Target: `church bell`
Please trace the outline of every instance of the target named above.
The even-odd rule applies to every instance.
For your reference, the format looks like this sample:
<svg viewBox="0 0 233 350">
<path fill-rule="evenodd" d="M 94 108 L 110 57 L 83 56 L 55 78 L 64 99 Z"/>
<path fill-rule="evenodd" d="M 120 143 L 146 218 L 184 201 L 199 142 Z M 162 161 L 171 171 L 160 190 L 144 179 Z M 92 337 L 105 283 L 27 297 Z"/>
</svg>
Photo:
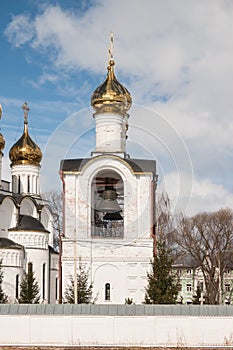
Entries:
<svg viewBox="0 0 233 350">
<path fill-rule="evenodd" d="M 117 212 L 109 213 L 109 212 L 105 214 L 103 218 L 104 221 L 116 221 L 123 220 L 123 218 L 120 213 L 121 212 Z"/>
<path fill-rule="evenodd" d="M 105 189 L 102 194 L 102 198 L 98 204 L 96 208 L 97 211 L 109 213 L 116 213 L 121 211 L 121 209 L 116 199 L 117 197 L 116 191 L 113 189 Z"/>
</svg>

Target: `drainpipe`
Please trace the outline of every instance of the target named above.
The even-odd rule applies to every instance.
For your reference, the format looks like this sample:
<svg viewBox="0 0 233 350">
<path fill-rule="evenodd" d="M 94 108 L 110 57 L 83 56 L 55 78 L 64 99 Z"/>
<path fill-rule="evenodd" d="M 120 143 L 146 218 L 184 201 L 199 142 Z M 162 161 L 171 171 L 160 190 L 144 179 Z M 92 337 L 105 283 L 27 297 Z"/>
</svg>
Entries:
<svg viewBox="0 0 233 350">
<path fill-rule="evenodd" d="M 158 176 L 156 175 L 154 179 L 151 182 L 151 233 L 150 235 L 153 239 L 153 254 L 155 257 L 156 253 L 156 204 L 155 193 L 157 185 L 157 180 Z"/>
<path fill-rule="evenodd" d="M 48 266 L 48 304 L 50 304 L 51 287 L 51 252 L 49 246 L 48 248 L 49 257 Z"/>
<path fill-rule="evenodd" d="M 59 174 L 62 182 L 62 203 L 63 211 L 62 228 L 62 232 L 59 232 L 59 255 L 58 274 L 59 288 L 58 293 L 59 297 L 58 298 L 58 303 L 61 304 L 62 304 L 62 238 L 66 235 L 64 234 L 65 232 L 65 182 L 63 177 L 63 173 L 61 170 Z"/>
</svg>

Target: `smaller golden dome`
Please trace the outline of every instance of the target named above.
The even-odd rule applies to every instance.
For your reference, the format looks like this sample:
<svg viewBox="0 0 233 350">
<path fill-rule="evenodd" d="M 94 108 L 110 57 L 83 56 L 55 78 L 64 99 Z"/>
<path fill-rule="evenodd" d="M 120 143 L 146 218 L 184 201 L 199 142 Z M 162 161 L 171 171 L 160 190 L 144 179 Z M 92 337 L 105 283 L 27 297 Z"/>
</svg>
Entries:
<svg viewBox="0 0 233 350">
<path fill-rule="evenodd" d="M 1 153 L 4 148 L 5 146 L 5 140 L 2 134 L 0 132 L 0 151 Z"/>
<path fill-rule="evenodd" d="M 115 76 L 114 71 L 114 66 L 115 64 L 113 59 L 111 58 L 109 62 L 107 77 L 103 84 L 100 85 L 93 93 L 91 99 L 91 104 L 94 109 L 97 113 L 108 112 L 117 112 L 126 113 L 130 108 L 132 104 L 132 99 L 130 94 L 128 90 L 119 82 Z"/>
<path fill-rule="evenodd" d="M 11 166 L 14 165 L 19 165 L 24 164 L 35 165 L 39 166 L 42 158 L 42 153 L 40 149 L 36 144 L 31 138 L 28 132 L 28 112 L 29 110 L 26 101 L 22 107 L 24 110 L 24 130 L 22 135 L 18 141 L 12 146 L 10 150 L 9 155 L 11 162 Z"/>
</svg>

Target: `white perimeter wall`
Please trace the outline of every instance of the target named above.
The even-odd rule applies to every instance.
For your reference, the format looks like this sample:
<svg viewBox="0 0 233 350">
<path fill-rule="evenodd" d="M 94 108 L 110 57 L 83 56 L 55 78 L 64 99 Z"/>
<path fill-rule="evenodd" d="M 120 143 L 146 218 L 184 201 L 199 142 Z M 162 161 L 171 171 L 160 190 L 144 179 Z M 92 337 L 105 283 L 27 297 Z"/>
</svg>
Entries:
<svg viewBox="0 0 233 350">
<path fill-rule="evenodd" d="M 43 315 L 0 315 L 0 345 L 37 346 L 44 346 L 48 345 L 55 346 L 140 346 L 224 346 L 224 348 L 233 345 L 233 317 L 210 317 L 176 316 L 109 316 Z"/>
</svg>

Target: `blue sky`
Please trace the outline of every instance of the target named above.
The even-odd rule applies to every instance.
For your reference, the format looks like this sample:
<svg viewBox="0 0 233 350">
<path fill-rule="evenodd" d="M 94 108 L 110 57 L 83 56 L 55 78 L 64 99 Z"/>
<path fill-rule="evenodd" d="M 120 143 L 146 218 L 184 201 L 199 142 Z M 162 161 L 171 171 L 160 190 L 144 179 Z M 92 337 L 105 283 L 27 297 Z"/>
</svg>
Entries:
<svg viewBox="0 0 233 350">
<path fill-rule="evenodd" d="M 165 1 L 153 0 L 44 1 L 22 0 L 12 1 L 2 0 L 0 15 L 0 102 L 3 107 L 3 115 L 0 126 L 6 140 L 3 177 L 8 180 L 10 174 L 8 156 L 9 149 L 22 133 L 23 121 L 22 104 L 27 101 L 31 109 L 29 117 L 29 129 L 32 137 L 40 146 L 44 153 L 41 171 L 41 186 L 43 192 L 60 187 L 58 172 L 60 159 L 66 157 L 88 157 L 94 146 L 94 122 L 90 105 L 90 97 L 93 91 L 105 78 L 108 58 L 107 54 L 110 32 L 114 32 L 114 56 L 116 63 L 116 75 L 132 94 L 134 105 L 130 111 L 128 149 L 131 156 L 156 159 L 158 163 L 159 191 L 166 190 L 172 198 L 175 207 L 191 214 L 202 210 L 211 211 L 225 206 L 233 207 L 233 183 L 232 179 L 233 165 L 233 107 L 232 88 L 233 66 L 233 2 L 228 0 L 183 0 Z"/>
</svg>

